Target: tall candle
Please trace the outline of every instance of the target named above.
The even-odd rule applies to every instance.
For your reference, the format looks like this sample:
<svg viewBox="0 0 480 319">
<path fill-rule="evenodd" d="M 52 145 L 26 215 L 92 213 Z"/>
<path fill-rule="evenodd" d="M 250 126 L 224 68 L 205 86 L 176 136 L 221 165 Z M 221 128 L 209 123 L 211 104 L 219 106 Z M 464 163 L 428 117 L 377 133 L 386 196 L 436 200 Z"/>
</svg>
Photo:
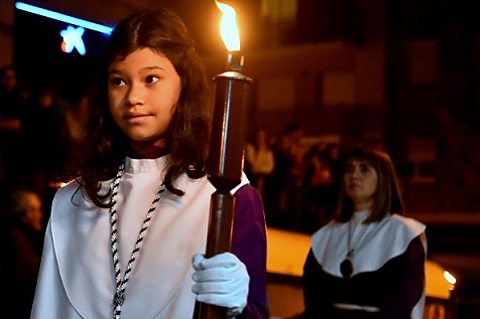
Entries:
<svg viewBox="0 0 480 319">
<path fill-rule="evenodd" d="M 240 52 L 240 44 L 238 30 L 236 26 L 234 9 L 222 3 L 216 2 L 224 14 L 221 25 L 222 36 L 228 50 L 226 71 L 214 77 L 215 87 L 214 113 L 212 127 L 212 133 L 209 157 L 208 178 L 216 190 L 211 196 L 209 228 L 208 233 L 206 255 L 208 257 L 231 250 L 232 235 L 235 207 L 235 198 L 230 194 L 231 190 L 240 183 L 243 167 L 243 157 L 246 134 L 246 127 L 245 123 L 249 97 L 248 87 L 252 79 L 240 73 L 243 66 L 243 57 Z M 202 319 L 225 318 L 226 309 L 197 302 L 196 309 L 196 315 Z"/>
</svg>

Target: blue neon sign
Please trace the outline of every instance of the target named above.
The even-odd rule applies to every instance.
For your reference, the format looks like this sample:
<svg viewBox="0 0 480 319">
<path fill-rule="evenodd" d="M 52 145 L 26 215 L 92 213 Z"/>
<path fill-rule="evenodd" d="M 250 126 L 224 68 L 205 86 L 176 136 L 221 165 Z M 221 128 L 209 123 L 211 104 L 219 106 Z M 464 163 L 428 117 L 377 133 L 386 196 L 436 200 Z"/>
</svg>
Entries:
<svg viewBox="0 0 480 319">
<path fill-rule="evenodd" d="M 21 2 L 16 2 L 15 7 L 20 10 L 28 12 L 46 17 L 85 28 L 99 32 L 110 35 L 113 29 L 114 28 L 100 24 L 71 16 L 53 11 L 35 6 Z"/>
<path fill-rule="evenodd" d="M 60 34 L 63 38 L 62 47 L 62 51 L 67 53 L 71 53 L 75 48 L 81 56 L 86 54 L 86 49 L 82 37 L 85 30 L 83 27 L 74 28 L 74 27 L 69 25 L 66 29 L 61 31 Z"/>
</svg>

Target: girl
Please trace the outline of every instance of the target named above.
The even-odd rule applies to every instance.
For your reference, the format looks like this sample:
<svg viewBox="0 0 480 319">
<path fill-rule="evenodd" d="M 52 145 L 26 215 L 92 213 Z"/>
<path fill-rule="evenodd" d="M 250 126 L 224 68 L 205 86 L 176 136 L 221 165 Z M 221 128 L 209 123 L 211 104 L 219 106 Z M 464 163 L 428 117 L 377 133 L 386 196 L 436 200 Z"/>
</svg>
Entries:
<svg viewBox="0 0 480 319">
<path fill-rule="evenodd" d="M 208 226 L 210 198 L 215 189 L 208 181 L 206 173 L 210 126 L 209 110 L 210 102 L 209 82 L 185 26 L 175 14 L 165 9 L 138 11 L 120 22 L 111 35 L 106 47 L 100 94 L 91 108 L 89 149 L 76 180 L 57 191 L 53 201 L 31 318 L 169 318 L 192 318 L 196 301 L 226 307 L 228 317 L 267 318 L 266 283 L 266 246 L 265 223 L 261 199 L 245 178 L 232 192 L 236 198 L 232 251 L 207 258 L 202 255 L 205 251 Z"/>
<path fill-rule="evenodd" d="M 414 219 L 405 217 L 394 166 L 388 155 L 382 151 L 359 148 L 346 155 L 342 184 L 339 196 L 339 204 L 336 218 L 313 234 L 311 241 L 311 248 L 304 266 L 304 282 L 305 318 L 394 319 L 423 319 L 424 291 L 424 272 L 426 249 L 425 226 Z"/>
</svg>

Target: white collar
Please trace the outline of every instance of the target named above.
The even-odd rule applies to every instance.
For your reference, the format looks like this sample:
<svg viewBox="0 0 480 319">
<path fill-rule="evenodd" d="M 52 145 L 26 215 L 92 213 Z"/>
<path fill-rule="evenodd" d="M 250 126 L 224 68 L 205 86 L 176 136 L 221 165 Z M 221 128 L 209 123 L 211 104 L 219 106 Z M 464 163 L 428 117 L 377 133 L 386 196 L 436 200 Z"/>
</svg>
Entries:
<svg viewBox="0 0 480 319">
<path fill-rule="evenodd" d="M 360 224 L 355 228 L 370 227 L 376 234 L 365 234 L 368 236 L 362 246 L 357 249 L 353 258 L 354 268 L 352 276 L 360 272 L 374 271 L 380 268 L 389 260 L 404 253 L 411 241 L 425 231 L 425 225 L 411 218 L 393 214 L 385 217 L 382 221 L 365 224 Z M 339 267 L 340 263 L 345 259 L 348 248 L 348 223 L 331 222 L 320 229 L 312 235 L 311 239 L 312 251 L 317 261 L 325 272 L 338 277 L 342 277 Z M 359 221 L 364 216 L 358 215 Z"/>
</svg>

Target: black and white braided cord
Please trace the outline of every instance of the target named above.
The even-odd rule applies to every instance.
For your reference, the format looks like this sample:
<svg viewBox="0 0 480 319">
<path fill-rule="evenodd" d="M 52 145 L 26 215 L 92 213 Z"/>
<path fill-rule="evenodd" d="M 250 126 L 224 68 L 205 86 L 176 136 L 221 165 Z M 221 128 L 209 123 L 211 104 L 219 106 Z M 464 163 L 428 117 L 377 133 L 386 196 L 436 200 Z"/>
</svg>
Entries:
<svg viewBox="0 0 480 319">
<path fill-rule="evenodd" d="M 118 216 L 116 208 L 116 197 L 118 193 L 119 184 L 125 168 L 125 163 L 122 163 L 119 168 L 116 176 L 112 184 L 111 205 L 110 211 L 111 245 L 112 254 L 116 283 L 116 289 L 113 300 L 113 319 L 120 319 L 122 307 L 125 297 L 125 292 L 132 270 L 135 265 L 136 258 L 139 253 L 141 248 L 154 212 L 161 195 L 165 189 L 164 185 L 162 184 L 157 193 L 149 209 L 143 222 L 142 227 L 138 234 L 136 242 L 131 254 L 122 279 L 119 261 L 117 242 L 117 230 L 118 226 L 117 221 Z"/>
</svg>

